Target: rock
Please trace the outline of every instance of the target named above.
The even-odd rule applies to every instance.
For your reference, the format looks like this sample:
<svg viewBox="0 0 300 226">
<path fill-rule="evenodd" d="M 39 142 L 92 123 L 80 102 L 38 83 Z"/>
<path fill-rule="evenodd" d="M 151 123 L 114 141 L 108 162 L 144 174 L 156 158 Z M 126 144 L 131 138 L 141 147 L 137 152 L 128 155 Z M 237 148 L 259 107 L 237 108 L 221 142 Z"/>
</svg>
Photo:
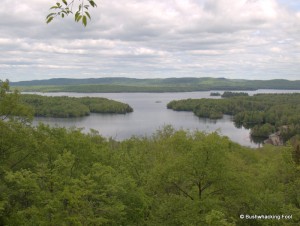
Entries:
<svg viewBox="0 0 300 226">
<path fill-rule="evenodd" d="M 280 135 L 280 131 L 274 133 L 268 136 L 270 137 L 263 142 L 266 144 L 271 144 L 275 146 L 282 146 L 283 144 L 283 143 L 282 139 Z"/>
</svg>

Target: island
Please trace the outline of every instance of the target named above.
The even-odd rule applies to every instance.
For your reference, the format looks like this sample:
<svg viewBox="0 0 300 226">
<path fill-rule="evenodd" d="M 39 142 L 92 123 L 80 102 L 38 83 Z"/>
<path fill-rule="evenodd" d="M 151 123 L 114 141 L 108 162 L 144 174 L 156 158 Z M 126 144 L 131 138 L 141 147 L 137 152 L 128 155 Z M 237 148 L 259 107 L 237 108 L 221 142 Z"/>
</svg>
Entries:
<svg viewBox="0 0 300 226">
<path fill-rule="evenodd" d="M 79 98 L 63 96 L 44 96 L 32 94 L 22 94 L 20 97 L 21 102 L 30 106 L 35 116 L 42 117 L 54 117 L 61 118 L 80 117 L 90 115 L 90 113 L 99 113 L 120 114 L 124 114 L 128 113 L 133 112 L 133 108 L 127 104 L 105 98 L 95 97 L 83 97 Z"/>
<path fill-rule="evenodd" d="M 172 101 L 168 103 L 167 108 L 177 111 L 191 111 L 199 117 L 214 119 L 219 119 L 223 117 L 223 114 L 232 115 L 234 123 L 238 127 L 242 126 L 248 129 L 251 129 L 251 136 L 255 138 L 256 137 L 269 138 L 272 133 L 274 138 L 274 136 L 280 134 L 280 138 L 285 142 L 300 132 L 300 93 L 293 93 L 291 94 L 257 94 L 253 96 L 242 95 L 229 97 L 224 99 L 189 99 Z"/>
<path fill-rule="evenodd" d="M 218 92 L 212 92 L 211 91 L 210 96 L 220 96 L 222 95 Z"/>
</svg>

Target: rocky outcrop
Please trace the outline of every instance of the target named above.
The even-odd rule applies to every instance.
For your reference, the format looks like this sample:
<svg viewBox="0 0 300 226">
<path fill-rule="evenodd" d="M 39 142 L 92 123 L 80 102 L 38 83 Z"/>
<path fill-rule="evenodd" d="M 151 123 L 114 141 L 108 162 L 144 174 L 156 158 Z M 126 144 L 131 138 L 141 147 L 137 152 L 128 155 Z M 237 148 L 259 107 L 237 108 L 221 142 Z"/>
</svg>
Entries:
<svg viewBox="0 0 300 226">
<path fill-rule="evenodd" d="M 266 144 L 271 144 L 277 146 L 281 146 L 283 145 L 283 141 L 280 135 L 280 131 L 274 133 L 268 136 L 270 137 L 263 142 Z"/>
</svg>

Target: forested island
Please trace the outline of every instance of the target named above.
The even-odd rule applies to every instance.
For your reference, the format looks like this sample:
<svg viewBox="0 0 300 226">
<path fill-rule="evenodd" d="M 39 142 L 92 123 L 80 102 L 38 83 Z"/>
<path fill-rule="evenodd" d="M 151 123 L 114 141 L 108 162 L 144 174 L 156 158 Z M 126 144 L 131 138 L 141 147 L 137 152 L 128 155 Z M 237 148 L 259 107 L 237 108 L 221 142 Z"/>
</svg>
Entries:
<svg viewBox="0 0 300 226">
<path fill-rule="evenodd" d="M 31 113 L 27 106 L 20 99 L 20 94 L 16 91 L 9 93 L 8 83 L 2 82 L 0 89 L 0 225 L 146 225 L 150 226 L 209 225 L 227 226 L 240 225 L 298 225 L 300 218 L 300 167 L 299 137 L 294 137 L 290 146 L 277 147 L 268 145 L 258 149 L 243 147 L 216 133 L 189 132 L 182 130 L 176 130 L 168 125 L 149 137 L 135 137 L 121 142 L 104 138 L 94 130 L 87 134 L 78 129 L 52 128 L 42 124 L 34 128 L 30 121 Z M 274 104 L 274 115 L 293 112 L 292 107 L 298 108 L 295 94 L 289 96 L 279 95 L 274 99 L 267 95 L 248 97 L 237 97 L 217 101 L 214 105 L 224 107 L 221 101 L 236 101 L 235 112 L 240 108 L 257 110 L 266 106 L 261 101 L 277 103 L 277 99 L 290 99 L 296 102 L 293 106 L 287 104 L 280 107 Z M 265 216 L 267 220 L 240 218 L 247 215 Z M 286 119 L 293 118 L 294 114 L 288 114 Z M 193 103 L 201 100 L 192 100 L 185 103 Z"/>
<path fill-rule="evenodd" d="M 222 95 L 218 92 L 212 92 L 211 91 L 210 96 L 220 96 Z"/>
<path fill-rule="evenodd" d="M 225 91 L 221 96 L 222 98 L 226 98 L 240 96 L 249 96 L 248 93 L 244 92 L 237 92 Z"/>
<path fill-rule="evenodd" d="M 246 94 L 236 95 L 223 99 L 190 99 L 174 101 L 168 103 L 167 108 L 179 111 L 192 111 L 199 117 L 214 119 L 218 119 L 223 117 L 223 114 L 232 115 L 235 125 L 238 127 L 244 126 L 246 128 L 251 128 L 251 135 L 254 137 L 267 137 L 276 131 L 280 131 L 280 134 L 284 142 L 288 140 L 297 134 L 300 134 L 300 93 L 294 93 L 292 94 L 257 94 L 253 96 L 247 96 Z"/>
<path fill-rule="evenodd" d="M 45 96 L 30 94 L 22 94 L 20 97 L 20 101 L 30 106 L 33 110 L 34 116 L 51 117 L 56 117 L 65 118 L 86 116 L 92 113 L 102 113 L 125 114 L 133 111 L 133 109 L 127 104 L 105 98 L 93 97 L 83 97 L 79 98 L 63 96 Z"/>
<path fill-rule="evenodd" d="M 89 93 L 126 92 L 154 92 L 158 93 L 163 92 L 185 92 L 200 91 L 223 90 L 246 90 L 269 89 L 275 89 L 298 90 L 300 89 L 300 80 L 292 81 L 282 79 L 266 80 L 254 80 L 234 79 L 218 78 L 202 77 L 198 78 L 194 77 L 178 78 L 154 79 L 143 79 L 131 78 L 115 77 L 109 78 L 73 79 L 59 78 L 55 79 L 12 82 L 11 86 L 25 92 L 72 92 Z"/>
</svg>

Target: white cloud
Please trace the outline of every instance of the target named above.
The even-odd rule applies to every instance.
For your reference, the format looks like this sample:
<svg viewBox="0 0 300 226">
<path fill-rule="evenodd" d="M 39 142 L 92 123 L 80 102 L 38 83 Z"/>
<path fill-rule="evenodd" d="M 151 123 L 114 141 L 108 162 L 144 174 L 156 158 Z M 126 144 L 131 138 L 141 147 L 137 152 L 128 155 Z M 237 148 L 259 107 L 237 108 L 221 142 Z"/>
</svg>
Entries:
<svg viewBox="0 0 300 226">
<path fill-rule="evenodd" d="M 52 77 L 87 77 L 110 76 L 148 77 L 209 76 L 219 77 L 260 79 L 266 75 L 264 78 L 283 78 L 298 79 L 300 69 L 299 63 L 300 23 L 300 1 L 297 5 L 293 0 L 169 0 L 160 1 L 156 0 L 122 0 L 116 1 L 104 0 L 98 1 L 98 8 L 91 11 L 92 19 L 89 23 L 87 28 L 73 22 L 73 17 L 62 20 L 56 19 L 49 25 L 45 25 L 45 17 L 52 2 L 48 0 L 3 0 L 0 10 L 0 75 L 13 81 L 22 80 L 40 79 Z"/>
<path fill-rule="evenodd" d="M 275 53 L 279 53 L 283 50 L 281 48 L 277 47 L 273 47 L 270 49 L 270 51 Z"/>
</svg>

